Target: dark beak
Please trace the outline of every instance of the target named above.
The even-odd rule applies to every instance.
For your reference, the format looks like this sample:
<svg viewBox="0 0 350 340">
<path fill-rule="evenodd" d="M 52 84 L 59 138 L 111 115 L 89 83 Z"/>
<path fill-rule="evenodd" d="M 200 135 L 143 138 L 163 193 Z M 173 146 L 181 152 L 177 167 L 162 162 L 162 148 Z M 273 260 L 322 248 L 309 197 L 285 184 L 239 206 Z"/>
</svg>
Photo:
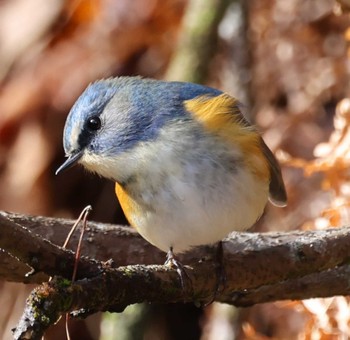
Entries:
<svg viewBox="0 0 350 340">
<path fill-rule="evenodd" d="M 56 170 L 55 175 L 57 175 L 63 171 L 75 165 L 80 158 L 82 157 L 83 153 L 83 151 L 79 151 L 69 156 L 68 157 L 64 163 Z"/>
</svg>

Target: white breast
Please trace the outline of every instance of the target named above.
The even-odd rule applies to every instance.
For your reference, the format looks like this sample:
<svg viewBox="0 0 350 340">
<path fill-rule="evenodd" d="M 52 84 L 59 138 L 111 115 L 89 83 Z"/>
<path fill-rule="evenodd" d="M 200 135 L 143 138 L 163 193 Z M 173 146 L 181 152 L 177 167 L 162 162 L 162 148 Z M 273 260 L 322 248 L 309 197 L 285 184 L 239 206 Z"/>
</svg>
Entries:
<svg viewBox="0 0 350 340">
<path fill-rule="evenodd" d="M 239 149 L 221 144 L 214 140 L 197 140 L 192 136 L 188 136 L 191 141 L 178 138 L 175 132 L 172 140 L 168 130 L 165 144 L 161 137 L 150 145 L 145 144 L 139 145 L 138 150 L 133 150 L 134 163 L 127 161 L 123 163 L 126 167 L 136 166 L 136 174 L 133 178 L 133 182 L 128 185 L 127 190 L 131 192 L 141 208 L 142 213 L 133 216 L 133 221 L 139 233 L 147 240 L 162 250 L 167 251 L 172 247 L 176 253 L 185 251 L 193 246 L 217 242 L 233 231 L 241 231 L 250 228 L 262 214 L 268 198 L 268 182 L 263 182 L 247 169 L 241 159 L 242 155 Z M 187 147 L 193 143 L 193 148 Z"/>
<path fill-rule="evenodd" d="M 126 186 L 124 187 L 138 208 L 131 212 L 134 226 L 143 237 L 161 250 L 166 251 L 173 247 L 174 252 L 182 252 L 196 245 L 209 244 L 219 241 L 232 231 L 241 231 L 251 227 L 262 214 L 268 198 L 268 179 L 264 182 L 247 169 L 240 148 L 226 144 L 212 136 L 194 135 L 195 129 L 187 124 L 174 125 L 162 131 L 156 140 L 140 143 L 131 150 L 114 156 L 86 154 L 79 160 L 85 167 L 105 177 L 110 178 Z"/>
<path fill-rule="evenodd" d="M 140 234 L 151 243 L 164 251 L 169 250 L 172 246 L 175 252 L 182 252 L 193 246 L 217 242 L 233 231 L 242 231 L 252 226 L 262 213 L 267 200 L 267 184 L 254 182 L 248 174 L 239 174 L 236 179 L 232 178 L 224 185 L 220 185 L 209 190 L 203 190 L 179 179 L 169 179 L 167 188 L 163 188 L 155 195 L 146 192 L 143 196 L 146 202 L 154 207 L 154 210 L 138 216 L 136 224 Z"/>
</svg>

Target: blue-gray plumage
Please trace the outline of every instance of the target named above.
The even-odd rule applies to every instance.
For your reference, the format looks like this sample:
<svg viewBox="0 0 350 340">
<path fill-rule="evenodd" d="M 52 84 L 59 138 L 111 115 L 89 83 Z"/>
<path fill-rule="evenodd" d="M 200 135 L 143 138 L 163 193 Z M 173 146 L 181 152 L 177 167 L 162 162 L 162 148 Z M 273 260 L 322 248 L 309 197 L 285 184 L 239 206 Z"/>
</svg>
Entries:
<svg viewBox="0 0 350 340">
<path fill-rule="evenodd" d="M 90 85 L 75 103 L 67 119 L 64 134 L 64 147 L 68 160 L 56 171 L 58 172 L 78 162 L 88 169 L 116 182 L 116 193 L 128 219 L 144 238 L 164 251 L 171 249 L 180 252 L 196 245 L 217 242 L 231 231 L 248 229 L 261 215 L 268 199 L 279 205 L 285 205 L 286 195 L 278 163 L 257 132 L 240 112 L 238 101 L 222 92 L 205 86 L 178 82 L 165 82 L 135 77 L 121 77 L 99 81 Z"/>
<path fill-rule="evenodd" d="M 86 124 L 91 117 L 100 117 L 107 104 L 111 109 L 115 106 L 118 111 L 119 118 L 112 131 L 112 129 L 102 136 L 100 141 L 92 144 L 96 152 L 103 152 L 106 144 L 114 143 L 109 150 L 113 152 L 123 151 L 132 147 L 135 143 L 155 138 L 162 126 L 170 121 L 188 119 L 188 113 L 183 106 L 183 102 L 201 95 L 217 96 L 223 92 L 211 88 L 191 83 L 175 82 L 170 83 L 137 77 L 124 77 L 117 81 L 113 79 L 102 80 L 91 84 L 80 97 L 74 105 L 67 119 L 64 136 L 64 147 L 68 154 L 72 148 L 76 149 L 79 145 L 74 144 L 76 138 L 70 138 L 78 122 L 80 122 L 80 129 L 79 144 L 84 147 L 93 141 L 94 135 Z"/>
</svg>

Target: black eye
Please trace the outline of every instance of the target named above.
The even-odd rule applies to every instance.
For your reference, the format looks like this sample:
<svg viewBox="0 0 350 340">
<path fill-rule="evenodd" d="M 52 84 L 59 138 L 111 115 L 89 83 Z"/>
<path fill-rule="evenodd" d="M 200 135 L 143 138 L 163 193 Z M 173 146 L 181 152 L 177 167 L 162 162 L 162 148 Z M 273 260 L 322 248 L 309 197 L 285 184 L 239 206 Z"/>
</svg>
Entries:
<svg viewBox="0 0 350 340">
<path fill-rule="evenodd" d="M 90 130 L 95 131 L 99 130 L 101 127 L 101 121 L 99 117 L 95 116 L 93 116 L 88 119 L 86 123 L 86 127 Z"/>
</svg>

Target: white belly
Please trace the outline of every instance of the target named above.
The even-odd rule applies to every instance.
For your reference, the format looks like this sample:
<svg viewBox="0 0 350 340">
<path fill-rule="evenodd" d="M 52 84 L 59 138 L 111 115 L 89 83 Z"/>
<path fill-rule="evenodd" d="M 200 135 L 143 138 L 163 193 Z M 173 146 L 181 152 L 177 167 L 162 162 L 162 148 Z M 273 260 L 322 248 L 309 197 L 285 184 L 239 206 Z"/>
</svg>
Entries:
<svg viewBox="0 0 350 340">
<path fill-rule="evenodd" d="M 130 153 L 126 152 L 115 158 L 99 158 L 95 155 L 84 156 L 82 160 L 89 169 L 118 182 L 126 192 L 132 204 L 126 206 L 129 220 L 142 236 L 151 243 L 165 252 L 173 247 L 174 252 L 182 252 L 194 246 L 217 242 L 233 231 L 241 231 L 250 228 L 262 214 L 268 198 L 269 179 L 263 181 L 249 171 L 246 167 L 241 150 L 233 145 L 228 145 L 210 136 L 199 138 L 193 133 L 194 127 L 187 132 L 178 133 L 178 129 L 191 126 L 189 122 L 185 124 L 175 125 L 165 130 L 152 142 L 139 143 Z"/>
<path fill-rule="evenodd" d="M 268 182 L 262 182 L 249 172 L 242 170 L 238 170 L 234 173 L 227 173 L 225 169 L 215 170 L 220 172 L 214 177 L 210 176 L 198 176 L 202 179 L 195 178 L 196 174 L 189 168 L 181 174 L 175 174 L 167 178 L 163 178 L 164 184 L 160 189 L 155 191 L 149 184 L 142 189 L 141 203 L 147 207 L 142 214 L 138 214 L 133 221 L 139 233 L 152 244 L 164 251 L 168 251 L 172 246 L 175 253 L 183 252 L 194 246 L 217 242 L 233 231 L 241 231 L 250 228 L 262 214 L 268 198 Z"/>
</svg>

